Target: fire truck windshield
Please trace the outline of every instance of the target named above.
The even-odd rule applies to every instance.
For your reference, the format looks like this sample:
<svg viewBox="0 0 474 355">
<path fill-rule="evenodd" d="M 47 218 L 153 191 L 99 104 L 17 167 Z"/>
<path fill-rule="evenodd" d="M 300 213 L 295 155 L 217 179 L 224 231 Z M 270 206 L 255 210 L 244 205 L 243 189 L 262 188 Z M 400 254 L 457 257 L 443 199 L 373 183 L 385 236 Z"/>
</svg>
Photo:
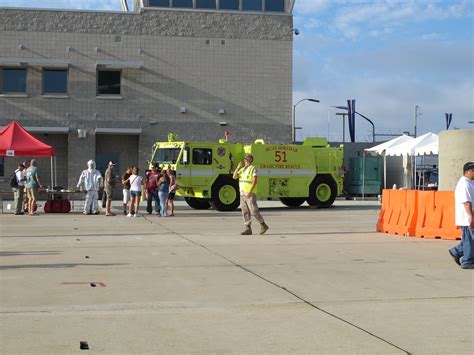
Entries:
<svg viewBox="0 0 474 355">
<path fill-rule="evenodd" d="M 155 156 L 153 160 L 154 163 L 165 164 L 175 164 L 177 161 L 181 148 L 161 148 L 156 151 L 156 152 Z"/>
</svg>

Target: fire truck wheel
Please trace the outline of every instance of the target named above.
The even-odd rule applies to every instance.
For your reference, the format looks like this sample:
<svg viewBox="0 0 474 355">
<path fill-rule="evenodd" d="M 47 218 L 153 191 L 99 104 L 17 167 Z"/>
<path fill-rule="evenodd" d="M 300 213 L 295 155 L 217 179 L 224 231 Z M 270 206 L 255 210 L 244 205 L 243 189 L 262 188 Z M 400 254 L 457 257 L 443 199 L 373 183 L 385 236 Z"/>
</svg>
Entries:
<svg viewBox="0 0 474 355">
<path fill-rule="evenodd" d="M 281 197 L 280 200 L 285 206 L 294 208 L 298 207 L 305 202 L 305 198 L 285 198 Z"/>
<path fill-rule="evenodd" d="M 319 175 L 314 179 L 309 188 L 309 196 L 307 201 L 310 206 L 325 207 L 330 207 L 334 203 L 337 193 L 337 185 L 334 180 L 330 175 Z"/>
<path fill-rule="evenodd" d="M 202 210 L 208 209 L 210 208 L 210 204 L 208 200 L 202 199 L 197 198 L 185 197 L 185 200 L 187 204 L 191 207 L 195 209 Z"/>
<path fill-rule="evenodd" d="M 233 179 L 230 177 L 221 177 L 212 185 L 212 197 L 211 202 L 215 209 L 219 211 L 234 211 L 239 207 L 240 203 L 240 197 L 239 192 L 238 181 Z"/>
</svg>

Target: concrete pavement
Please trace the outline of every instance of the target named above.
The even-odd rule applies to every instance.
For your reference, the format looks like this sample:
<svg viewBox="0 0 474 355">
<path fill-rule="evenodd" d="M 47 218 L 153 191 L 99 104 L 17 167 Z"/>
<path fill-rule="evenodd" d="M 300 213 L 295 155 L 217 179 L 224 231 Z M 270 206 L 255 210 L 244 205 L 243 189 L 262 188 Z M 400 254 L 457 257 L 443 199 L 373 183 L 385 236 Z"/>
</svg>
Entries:
<svg viewBox="0 0 474 355">
<path fill-rule="evenodd" d="M 70 354 L 87 352 L 100 354 L 189 353 L 294 353 L 471 354 L 474 347 L 474 273 L 470 270 L 461 270 L 446 253 L 454 241 L 430 240 L 378 234 L 373 231 L 380 207 L 377 202 L 337 201 L 334 208 L 319 210 L 306 208 L 288 209 L 275 202 L 260 202 L 263 216 L 271 227 L 266 235 L 240 236 L 242 222 L 239 212 L 195 211 L 179 202 L 175 218 L 165 218 L 143 215 L 139 218 L 88 216 L 78 214 L 27 216 L 0 215 L 0 278 L 1 353 Z M 79 350 L 79 341 L 87 341 L 90 350 Z"/>
</svg>

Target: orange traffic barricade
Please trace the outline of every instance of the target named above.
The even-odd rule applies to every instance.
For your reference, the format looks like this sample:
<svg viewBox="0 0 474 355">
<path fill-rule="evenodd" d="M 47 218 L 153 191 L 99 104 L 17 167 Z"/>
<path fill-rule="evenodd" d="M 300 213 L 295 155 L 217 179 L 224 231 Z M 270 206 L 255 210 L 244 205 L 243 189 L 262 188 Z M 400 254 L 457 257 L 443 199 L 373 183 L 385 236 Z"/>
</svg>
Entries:
<svg viewBox="0 0 474 355">
<path fill-rule="evenodd" d="M 384 189 L 382 192 L 382 204 L 377 223 L 376 227 L 376 231 L 379 232 L 384 232 L 384 228 L 383 227 L 385 219 L 386 218 L 388 219 L 391 212 L 390 205 L 390 198 L 391 194 L 390 194 L 392 190 Z"/>
<path fill-rule="evenodd" d="M 431 193 L 428 198 L 428 208 L 424 212 L 424 218 L 418 220 L 416 231 L 417 236 L 428 238 L 455 239 L 461 239 L 461 229 L 455 225 L 454 191 L 436 191 L 431 197 Z M 430 192 L 419 192 L 425 194 Z M 419 209 L 421 211 L 420 206 Z"/>
<path fill-rule="evenodd" d="M 436 191 L 418 191 L 417 218 L 416 226 L 415 231 L 415 236 L 423 238 L 430 238 L 429 228 L 436 223 L 436 218 L 434 214 L 435 199 L 435 195 Z M 432 236 L 433 239 L 436 236 Z"/>
<path fill-rule="evenodd" d="M 392 213 L 388 221 L 387 225 L 384 225 L 384 232 L 392 234 L 396 234 L 402 236 L 414 236 L 415 232 L 417 213 L 417 190 L 392 190 L 391 195 L 391 207 Z"/>
</svg>

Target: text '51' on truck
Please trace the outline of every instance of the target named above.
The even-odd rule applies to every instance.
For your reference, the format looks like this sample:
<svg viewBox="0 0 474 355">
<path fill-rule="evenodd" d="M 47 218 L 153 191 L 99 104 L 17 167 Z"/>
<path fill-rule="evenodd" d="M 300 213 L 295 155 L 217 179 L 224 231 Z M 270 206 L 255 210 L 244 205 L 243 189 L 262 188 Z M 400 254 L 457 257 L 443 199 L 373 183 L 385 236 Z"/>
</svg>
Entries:
<svg viewBox="0 0 474 355">
<path fill-rule="evenodd" d="M 176 195 L 184 197 L 189 206 L 196 209 L 208 209 L 212 206 L 219 211 L 231 211 L 239 208 L 240 198 L 238 181 L 232 178 L 233 172 L 239 161 L 243 160 L 246 154 L 252 154 L 254 158 L 253 163 L 257 170 L 258 182 L 256 194 L 258 199 L 280 199 L 283 204 L 290 207 L 298 207 L 306 201 L 310 206 L 330 207 L 337 196 L 342 193 L 343 177 L 343 146 L 330 148 L 326 138 L 305 138 L 303 145 L 281 144 L 268 144 L 260 139 L 251 144 L 228 143 L 224 139 L 217 142 L 194 142 L 174 141 L 174 136 L 170 134 L 167 142 L 158 142 L 154 144 L 150 168 L 157 163 L 162 168 L 170 165 L 175 172 L 179 188 Z"/>
</svg>

